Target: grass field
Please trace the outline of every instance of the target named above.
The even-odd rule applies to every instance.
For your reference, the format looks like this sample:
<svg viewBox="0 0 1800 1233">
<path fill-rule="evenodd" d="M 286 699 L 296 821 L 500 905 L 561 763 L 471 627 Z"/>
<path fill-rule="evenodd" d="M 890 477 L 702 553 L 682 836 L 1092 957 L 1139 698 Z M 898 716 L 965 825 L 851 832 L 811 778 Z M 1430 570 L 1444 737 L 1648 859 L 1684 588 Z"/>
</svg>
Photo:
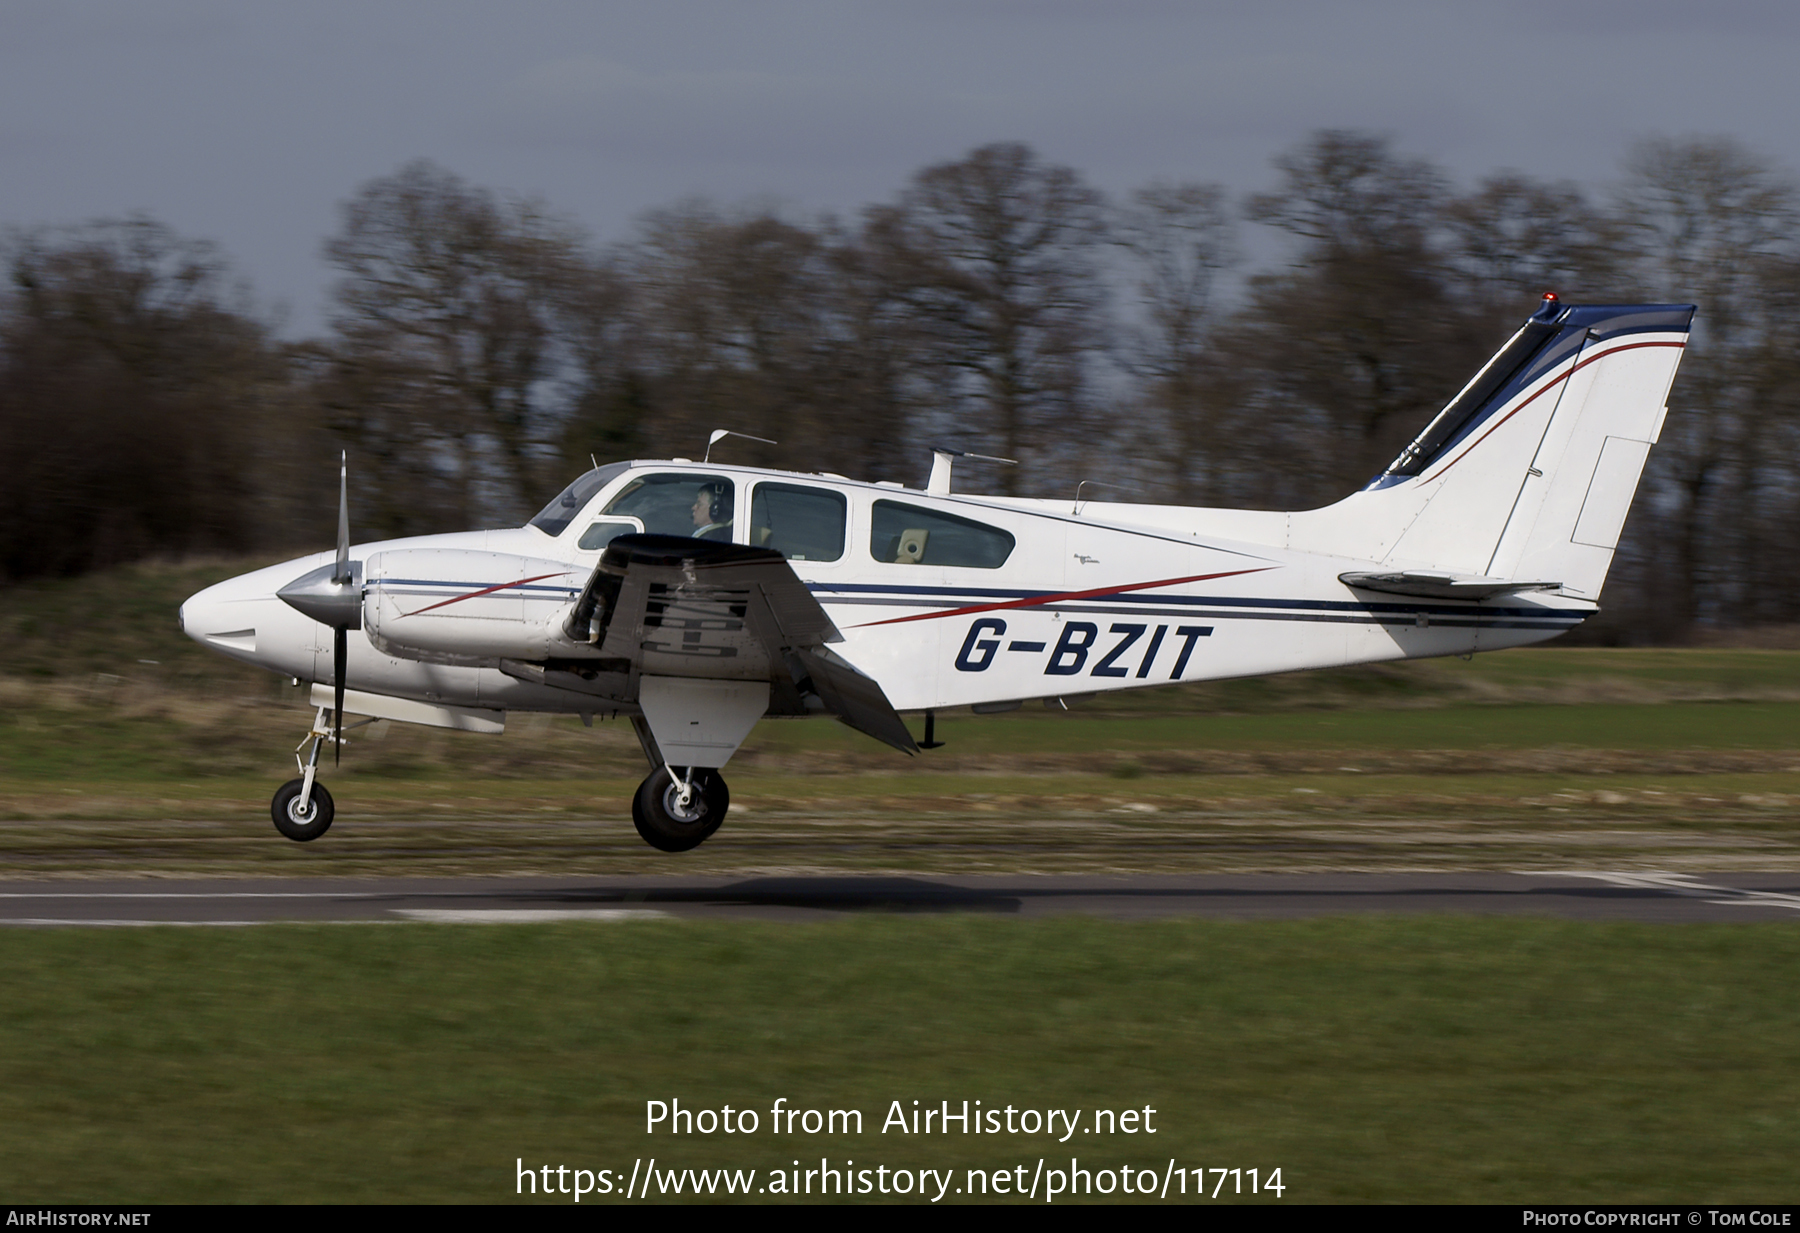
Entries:
<svg viewBox="0 0 1800 1233">
<path fill-rule="evenodd" d="M 634 1159 L 683 1168 L 788 1168 L 791 1161 L 944 1169 L 1061 1167 L 1074 1155 L 1089 1169 L 1281 1168 L 1287 1202 L 1768 1202 L 1792 1199 L 1800 1156 L 1800 999 L 1792 990 L 1800 933 L 1781 926 L 1603 927 L 1523 920 L 1361 919 L 1259 924 L 1024 922 L 955 917 L 868 919 L 819 927 L 657 923 L 516 927 L 398 926 L 8 933 L 0 957 L 0 1190 L 11 1201 L 515 1201 L 516 1161 L 630 1173 Z M 892 1104 L 1155 1111 L 1150 1134 L 912 1135 L 880 1130 Z M 679 1099 L 685 1107 L 761 1110 L 757 1135 L 646 1135 L 646 1101 Z M 861 1109 L 863 1133 L 772 1135 L 767 1112 L 781 1096 L 794 1108 Z"/>
<path fill-rule="evenodd" d="M 1341 919 L 1243 924 L 874 916 L 806 927 L 650 921 L 543 926 L 328 925 L 222 929 L 0 931 L 0 1194 L 15 1202 L 517 1200 L 515 1163 L 625 1172 L 655 1156 L 660 1168 L 790 1168 L 793 1161 L 942 1169 L 1060 1166 L 1283 1169 L 1284 1202 L 1772 1202 L 1792 1198 L 1800 1153 L 1800 999 L 1793 991 L 1800 932 L 1788 925 L 1610 926 L 1521 919 Z M 1071 712 L 942 717 L 943 748 L 910 761 L 830 722 L 764 722 L 730 768 L 734 813 L 718 837 L 675 859 L 644 847 L 625 814 L 643 763 L 627 727 L 517 716 L 499 739 L 394 726 L 356 739 L 329 777 L 339 821 L 322 841 L 296 846 L 275 836 L 265 806 L 310 715 L 285 684 L 201 651 L 173 628 L 179 598 L 250 563 L 216 561 L 0 591 L 0 873 L 7 877 L 860 872 L 1158 872 L 1334 869 L 1629 868 L 1705 871 L 1800 868 L 1800 651 L 1543 649 L 1099 698 Z M 1156 1136 L 905 1136 L 878 1131 L 891 1100 L 1037 1108 L 1156 1108 Z M 679 1098 L 688 1106 L 762 1109 L 762 1134 L 676 1138 L 643 1134 L 644 1101 Z M 773 1138 L 765 1113 L 778 1096 L 797 1106 L 862 1110 L 864 1133 Z"/>
</svg>

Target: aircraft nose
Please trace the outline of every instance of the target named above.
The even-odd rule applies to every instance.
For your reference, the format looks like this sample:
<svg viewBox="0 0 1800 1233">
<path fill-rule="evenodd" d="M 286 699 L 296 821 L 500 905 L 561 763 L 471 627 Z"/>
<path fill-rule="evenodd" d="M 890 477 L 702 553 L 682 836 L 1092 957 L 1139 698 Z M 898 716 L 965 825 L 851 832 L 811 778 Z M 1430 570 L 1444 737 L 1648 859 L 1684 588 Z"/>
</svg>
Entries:
<svg viewBox="0 0 1800 1233">
<path fill-rule="evenodd" d="M 314 556 L 270 566 L 212 585 L 190 596 L 180 605 L 178 619 L 183 633 L 207 648 L 254 665 L 298 677 L 312 677 L 319 625 L 277 598 L 277 591 L 321 564 Z"/>
<path fill-rule="evenodd" d="M 192 595 L 179 607 L 178 618 L 182 632 L 201 644 L 226 649 L 253 651 L 255 642 L 255 619 L 246 602 L 261 598 L 258 588 L 244 586 L 241 578 L 217 584 Z"/>
</svg>

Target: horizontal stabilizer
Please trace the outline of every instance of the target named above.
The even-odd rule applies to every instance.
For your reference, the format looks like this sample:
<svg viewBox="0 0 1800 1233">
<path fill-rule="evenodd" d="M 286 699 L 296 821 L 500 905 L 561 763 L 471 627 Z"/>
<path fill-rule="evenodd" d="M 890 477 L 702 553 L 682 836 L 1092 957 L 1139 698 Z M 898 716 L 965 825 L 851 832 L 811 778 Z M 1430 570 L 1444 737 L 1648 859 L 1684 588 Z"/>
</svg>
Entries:
<svg viewBox="0 0 1800 1233">
<path fill-rule="evenodd" d="M 1481 600 L 1503 594 L 1537 590 L 1553 590 L 1561 587 L 1562 583 L 1549 581 L 1521 581 L 1426 570 L 1404 570 L 1384 572 L 1348 572 L 1338 575 L 1341 582 L 1355 588 L 1423 598 Z"/>
</svg>

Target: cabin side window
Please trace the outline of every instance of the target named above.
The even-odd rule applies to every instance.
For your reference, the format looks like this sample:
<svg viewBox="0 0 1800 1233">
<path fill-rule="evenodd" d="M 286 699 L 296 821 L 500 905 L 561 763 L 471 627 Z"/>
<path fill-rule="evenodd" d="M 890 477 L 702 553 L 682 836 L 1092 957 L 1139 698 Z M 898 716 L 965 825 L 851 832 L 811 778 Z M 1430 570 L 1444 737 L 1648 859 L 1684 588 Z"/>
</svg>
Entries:
<svg viewBox="0 0 1800 1233">
<path fill-rule="evenodd" d="M 1005 563 L 1015 546 L 1015 537 L 1006 531 L 968 519 L 898 502 L 878 500 L 873 506 L 870 554 L 879 562 L 997 569 Z"/>
<path fill-rule="evenodd" d="M 827 562 L 841 560 L 846 544 L 847 502 L 843 494 L 827 489 L 766 481 L 755 486 L 751 504 L 749 545 L 777 550 L 788 560 Z"/>
<path fill-rule="evenodd" d="M 735 499 L 733 482 L 721 476 L 653 473 L 635 477 L 600 511 L 604 515 L 621 515 L 639 518 L 646 533 L 731 541 Z"/>
<path fill-rule="evenodd" d="M 635 518 L 611 517 L 594 521 L 581 535 L 577 547 L 584 551 L 600 551 L 621 535 L 643 533 Z"/>
</svg>

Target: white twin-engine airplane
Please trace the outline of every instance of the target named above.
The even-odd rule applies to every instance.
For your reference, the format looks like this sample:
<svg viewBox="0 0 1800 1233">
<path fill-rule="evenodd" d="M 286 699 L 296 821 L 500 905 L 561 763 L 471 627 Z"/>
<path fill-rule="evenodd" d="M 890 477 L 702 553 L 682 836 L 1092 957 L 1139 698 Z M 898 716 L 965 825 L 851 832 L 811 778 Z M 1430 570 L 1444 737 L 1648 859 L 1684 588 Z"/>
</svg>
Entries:
<svg viewBox="0 0 1800 1233">
<path fill-rule="evenodd" d="M 1506 648 L 1550 639 L 1593 613 L 1689 333 L 1693 305 L 1566 306 L 1547 295 L 1539 310 L 1376 479 L 1333 506 L 1294 513 L 951 494 L 952 450 L 938 450 L 926 488 L 678 460 L 601 465 L 577 479 L 524 527 L 350 545 L 341 487 L 338 549 L 253 572 L 199 592 L 181 607 L 182 629 L 205 646 L 311 684 L 316 714 L 295 779 L 275 793 L 271 814 L 280 833 L 304 842 L 328 830 L 334 802 L 316 777 L 321 745 L 342 748 L 345 714 L 498 734 L 509 710 L 629 716 L 652 770 L 632 802 L 637 831 L 661 851 L 690 850 L 718 829 L 729 803 L 721 771 L 761 717 L 827 714 L 904 752 L 931 747 L 935 710 L 1007 711 L 1027 699 Z M 916 743 L 900 713 L 924 712 L 924 738 Z"/>
</svg>

